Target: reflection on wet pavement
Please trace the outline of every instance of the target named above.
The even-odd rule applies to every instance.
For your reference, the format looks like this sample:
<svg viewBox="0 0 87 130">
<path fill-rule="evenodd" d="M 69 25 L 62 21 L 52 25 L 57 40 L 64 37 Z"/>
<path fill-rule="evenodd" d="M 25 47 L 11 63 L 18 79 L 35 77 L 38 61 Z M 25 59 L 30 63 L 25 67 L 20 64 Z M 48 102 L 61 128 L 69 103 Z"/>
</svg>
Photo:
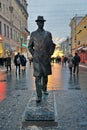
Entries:
<svg viewBox="0 0 87 130">
<path fill-rule="evenodd" d="M 14 68 L 11 72 L 10 74 L 10 72 L 6 73 L 6 71 L 0 71 L 0 103 L 2 101 L 13 93 L 15 93 L 15 91 L 20 90 L 28 90 L 26 89 L 32 90 L 33 86 L 34 86 L 33 83 L 32 69 L 27 69 L 25 73 L 22 73 L 21 71 L 20 76 L 18 73 L 16 76 L 15 70 Z"/>
<path fill-rule="evenodd" d="M 61 64 L 57 64 L 55 63 L 53 64 L 52 65 L 52 75 L 49 76 L 48 83 L 48 90 L 70 90 L 75 89 L 73 90 L 79 89 L 83 90 L 82 89 L 87 91 L 87 71 L 84 71 L 86 70 L 81 68 L 80 71 L 79 75 L 72 75 L 74 74 L 70 75 L 70 74 L 68 66 L 61 66 Z M 19 75 L 20 74 L 16 75 L 15 72 L 15 70 L 14 70 L 10 73 L 6 73 L 2 71 L 0 71 L 0 102 L 2 101 L 13 92 L 14 94 L 14 91 L 21 90 L 28 90 L 26 89 L 32 90 L 32 88 L 35 89 L 35 81 L 33 75 L 33 67 L 31 66 L 30 68 L 29 66 L 25 73 L 20 72 L 22 73 Z"/>
<path fill-rule="evenodd" d="M 61 64 L 57 64 L 55 62 L 53 66 L 52 64 L 52 75 L 49 76 L 48 89 L 49 90 L 64 90 L 73 89 L 77 90 L 79 89 L 83 89 L 83 86 L 87 91 L 86 87 L 87 88 L 86 86 L 87 82 L 86 76 L 87 72 L 87 70 L 84 69 L 86 68 L 82 69 L 84 68 L 80 68 L 80 72 L 77 76 L 77 74 L 73 75 L 74 74 L 70 75 L 70 74 L 68 66 L 61 66 Z"/>
<path fill-rule="evenodd" d="M 6 97 L 6 76 L 5 72 L 1 71 L 0 72 L 0 102 L 4 100 Z"/>
<path fill-rule="evenodd" d="M 49 76 L 48 85 L 48 90 L 60 90 L 64 89 L 62 86 L 62 72 L 61 74 L 62 68 L 60 64 L 53 64 L 52 67 L 52 75 Z"/>
<path fill-rule="evenodd" d="M 72 75 L 74 76 L 70 75 L 69 82 L 68 81 L 69 85 L 69 89 L 80 89 L 79 79 L 79 75 Z"/>
</svg>

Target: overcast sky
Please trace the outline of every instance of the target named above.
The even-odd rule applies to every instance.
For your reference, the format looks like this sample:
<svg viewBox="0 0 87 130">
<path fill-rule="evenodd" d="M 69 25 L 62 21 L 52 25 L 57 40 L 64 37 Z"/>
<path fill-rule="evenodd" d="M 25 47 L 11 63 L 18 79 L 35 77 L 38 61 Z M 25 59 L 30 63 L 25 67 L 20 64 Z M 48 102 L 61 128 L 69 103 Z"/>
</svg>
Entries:
<svg viewBox="0 0 87 130">
<path fill-rule="evenodd" d="M 28 22 L 28 30 L 31 32 L 37 29 L 37 26 L 35 20 L 36 20 L 38 15 L 43 15 L 46 20 L 44 28 L 52 33 L 53 37 L 64 38 L 62 37 L 67 38 L 65 37 L 70 36 L 70 29 L 69 24 L 72 18 L 77 14 L 77 16 L 85 16 L 87 13 L 87 0 L 27 0 L 28 4 L 28 11 L 29 15 Z"/>
</svg>

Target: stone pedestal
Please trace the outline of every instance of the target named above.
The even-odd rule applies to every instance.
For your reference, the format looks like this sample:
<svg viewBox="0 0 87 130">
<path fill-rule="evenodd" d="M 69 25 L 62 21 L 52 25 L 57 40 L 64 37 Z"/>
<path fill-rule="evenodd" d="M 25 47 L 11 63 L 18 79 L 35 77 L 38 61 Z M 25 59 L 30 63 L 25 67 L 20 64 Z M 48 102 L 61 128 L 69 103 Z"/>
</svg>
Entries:
<svg viewBox="0 0 87 130">
<path fill-rule="evenodd" d="M 54 126 L 58 124 L 55 122 L 55 115 L 54 102 L 54 98 L 52 90 L 51 92 L 50 90 L 49 95 L 45 95 L 43 94 L 42 98 L 42 102 L 38 103 L 36 103 L 36 93 L 34 92 L 29 102 L 28 103 L 23 115 L 23 118 L 22 123 L 23 127 L 32 126 L 34 125 L 39 126 Z"/>
</svg>

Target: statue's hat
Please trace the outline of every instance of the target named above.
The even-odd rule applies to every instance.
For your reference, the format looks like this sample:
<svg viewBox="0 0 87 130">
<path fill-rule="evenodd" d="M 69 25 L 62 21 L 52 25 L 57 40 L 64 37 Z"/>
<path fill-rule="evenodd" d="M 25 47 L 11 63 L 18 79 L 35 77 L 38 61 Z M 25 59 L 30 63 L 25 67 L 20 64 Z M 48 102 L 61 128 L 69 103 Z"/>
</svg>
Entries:
<svg viewBox="0 0 87 130">
<path fill-rule="evenodd" d="M 44 20 L 43 16 L 39 16 L 38 16 L 36 21 L 35 19 L 36 22 L 40 21 L 45 22 L 47 20 Z"/>
</svg>

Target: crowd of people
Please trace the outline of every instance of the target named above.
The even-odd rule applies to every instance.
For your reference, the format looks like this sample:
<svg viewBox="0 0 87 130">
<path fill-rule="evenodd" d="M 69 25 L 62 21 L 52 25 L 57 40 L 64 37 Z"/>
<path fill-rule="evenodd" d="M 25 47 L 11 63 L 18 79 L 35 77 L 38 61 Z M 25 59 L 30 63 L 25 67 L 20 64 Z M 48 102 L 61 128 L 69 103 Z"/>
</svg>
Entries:
<svg viewBox="0 0 87 130">
<path fill-rule="evenodd" d="M 78 56 L 78 52 L 77 54 L 76 52 L 74 57 L 71 55 L 69 55 L 68 61 L 70 73 L 71 75 L 73 70 L 73 74 L 77 73 L 78 75 L 79 71 L 79 64 L 81 60 L 79 54 Z"/>
<path fill-rule="evenodd" d="M 25 71 L 26 67 L 27 60 L 25 56 L 22 54 L 20 55 L 19 51 L 14 57 L 13 62 L 16 68 L 16 74 L 19 72 L 20 75 L 20 66 L 21 68 L 23 73 Z M 0 58 L 0 66 L 4 67 L 5 65 L 6 69 L 6 72 L 10 71 L 11 73 L 12 67 L 12 59 L 10 54 L 7 54 L 9 55 L 5 58 Z"/>
<path fill-rule="evenodd" d="M 26 65 L 27 61 L 25 56 L 24 55 L 20 55 L 19 51 L 18 54 L 15 55 L 14 59 L 14 63 L 16 67 L 16 74 L 19 73 L 20 75 L 20 65 L 22 68 L 22 72 L 24 72 L 26 68 Z"/>
<path fill-rule="evenodd" d="M 68 62 L 69 71 L 70 69 L 70 73 L 71 75 L 73 71 L 73 74 L 77 73 L 78 74 L 79 73 L 79 69 L 80 57 L 79 58 L 78 53 L 75 53 L 75 57 L 74 55 L 73 57 L 71 53 L 68 57 L 64 56 L 60 57 L 59 56 L 55 58 L 52 57 L 51 60 L 53 63 L 55 63 L 53 62 L 59 63 L 63 66 L 67 66 L 66 65 Z M 24 72 L 26 68 L 27 59 L 26 58 L 24 55 L 20 55 L 19 51 L 14 57 L 14 61 L 13 62 L 16 68 L 16 74 L 18 71 L 20 75 L 20 66 L 23 72 Z M 6 68 L 7 73 L 9 70 L 11 73 L 12 66 L 11 68 L 12 64 L 12 61 L 10 53 L 6 58 L 0 58 L 0 66 L 5 66 Z M 33 58 L 28 58 L 29 62 L 30 66 L 33 61 Z"/>
<path fill-rule="evenodd" d="M 70 73 L 71 75 L 73 71 L 73 74 L 77 73 L 78 75 L 79 71 L 79 64 L 81 59 L 80 58 L 80 57 L 77 52 L 76 52 L 74 56 L 73 57 L 71 53 L 70 55 L 66 57 L 66 56 L 59 57 L 61 56 L 59 56 L 55 58 L 52 57 L 51 61 L 54 63 L 54 62 L 59 63 L 63 66 L 66 66 L 68 62 L 69 71 L 70 69 Z"/>
</svg>

